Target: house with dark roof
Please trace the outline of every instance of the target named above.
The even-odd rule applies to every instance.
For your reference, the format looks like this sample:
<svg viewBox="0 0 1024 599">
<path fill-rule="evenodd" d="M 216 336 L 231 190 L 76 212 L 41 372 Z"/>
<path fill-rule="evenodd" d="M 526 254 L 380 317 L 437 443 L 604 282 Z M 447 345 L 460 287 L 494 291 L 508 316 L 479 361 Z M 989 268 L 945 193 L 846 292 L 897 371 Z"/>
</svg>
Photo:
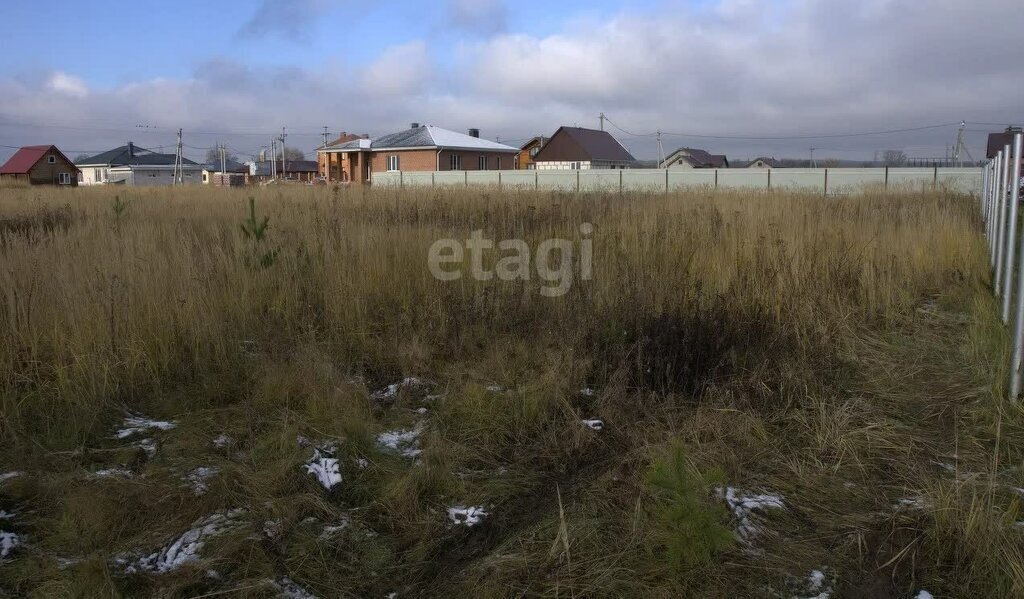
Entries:
<svg viewBox="0 0 1024 599">
<path fill-rule="evenodd" d="M 539 170 L 566 169 L 621 169 L 630 167 L 637 161 L 608 131 L 562 126 L 545 142 L 534 157 L 535 168 Z"/>
<path fill-rule="evenodd" d="M 780 168 L 780 164 L 776 159 L 767 157 L 757 157 L 746 164 L 745 168 L 752 169 L 765 169 Z"/>
<path fill-rule="evenodd" d="M 47 185 L 78 186 L 80 170 L 54 145 L 24 146 L 17 150 L 13 156 L 0 167 L 0 181 L 18 181 L 34 185 Z"/>
<path fill-rule="evenodd" d="M 249 170 L 245 180 L 246 183 L 265 184 L 274 180 L 280 180 L 304 182 L 310 182 L 320 176 L 320 166 L 317 161 L 301 160 L 288 160 L 283 162 L 280 158 L 275 162 L 270 160 L 249 162 L 248 166 Z"/>
<path fill-rule="evenodd" d="M 659 168 L 666 169 L 693 169 L 716 168 L 729 168 L 729 162 L 725 155 L 718 155 L 712 154 L 702 149 L 682 147 L 676 150 L 669 155 L 659 166 Z"/>
<path fill-rule="evenodd" d="M 173 184 L 176 159 L 176 155 L 159 153 L 138 146 L 129 141 L 126 145 L 77 161 L 76 165 L 82 172 L 81 184 L 85 185 L 106 184 L 124 184 L 142 186 L 167 185 Z M 187 184 L 200 184 L 203 166 L 193 161 L 182 157 L 182 183 Z"/>
<path fill-rule="evenodd" d="M 470 129 L 467 135 L 435 126 L 412 123 L 410 129 L 370 139 L 360 138 L 337 145 L 318 149 L 318 154 L 332 154 L 329 164 L 337 164 L 337 170 L 327 169 L 328 182 L 348 182 L 359 183 L 368 182 L 373 172 L 404 171 L 491 170 L 510 170 L 516 167 L 517 148 L 480 138 L 478 129 Z"/>
<path fill-rule="evenodd" d="M 1021 133 L 1023 128 L 1016 126 L 1008 126 L 1002 133 L 990 133 L 987 140 L 986 155 L 987 159 L 994 159 L 999 151 L 1004 149 L 1005 146 L 1009 145 L 1012 152 L 1013 140 L 1013 136 L 1017 133 Z"/>
</svg>

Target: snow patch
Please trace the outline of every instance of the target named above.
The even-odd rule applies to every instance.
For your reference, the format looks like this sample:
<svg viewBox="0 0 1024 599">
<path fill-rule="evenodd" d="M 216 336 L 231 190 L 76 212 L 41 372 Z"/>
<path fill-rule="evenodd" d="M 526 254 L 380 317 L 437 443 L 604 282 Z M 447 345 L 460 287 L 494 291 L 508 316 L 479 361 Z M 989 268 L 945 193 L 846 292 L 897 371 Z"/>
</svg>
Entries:
<svg viewBox="0 0 1024 599">
<path fill-rule="evenodd" d="M 833 586 L 825 572 L 821 570 L 812 570 L 801 586 L 800 594 L 793 599 L 829 599 L 833 592 Z"/>
<path fill-rule="evenodd" d="M 771 509 L 785 509 L 781 496 L 770 494 L 748 494 L 731 487 L 723 489 L 719 488 L 719 492 L 723 497 L 737 521 L 737 535 L 741 541 L 749 543 L 760 534 L 760 528 L 754 521 L 753 512 Z"/>
<path fill-rule="evenodd" d="M 354 461 L 359 469 L 366 469 L 370 465 L 369 461 L 363 458 L 358 458 Z"/>
<path fill-rule="evenodd" d="M 91 473 L 90 478 L 112 478 L 116 477 L 127 478 L 132 476 L 132 472 L 126 468 L 120 467 L 116 467 L 112 468 L 102 469 Z"/>
<path fill-rule="evenodd" d="M 279 596 L 283 599 L 317 599 L 317 597 L 290 579 L 286 576 L 278 579 L 276 581 L 267 579 L 267 582 L 279 592 Z"/>
<path fill-rule="evenodd" d="M 328 448 L 318 448 L 314 450 L 312 458 L 305 466 L 307 473 L 313 474 L 325 489 L 330 490 L 336 485 L 342 483 L 342 478 L 339 467 L 338 459 L 329 456 L 335 452 Z"/>
<path fill-rule="evenodd" d="M 211 441 L 212 445 L 217 448 L 222 449 L 227 447 L 233 443 L 233 439 L 228 435 L 223 433 L 218 436 Z"/>
<path fill-rule="evenodd" d="M 508 391 L 505 387 L 498 385 L 493 384 L 486 386 L 485 390 L 492 393 L 502 393 Z"/>
<path fill-rule="evenodd" d="M 903 508 L 923 510 L 930 507 L 930 502 L 921 496 L 916 497 L 902 498 L 901 497 L 893 507 L 897 510 Z"/>
<path fill-rule="evenodd" d="M 124 439 L 147 430 L 156 429 L 164 431 L 171 430 L 177 426 L 177 422 L 167 421 L 159 421 L 150 419 L 140 416 L 130 415 L 123 420 L 123 428 L 118 430 L 114 437 L 118 439 Z"/>
<path fill-rule="evenodd" d="M 0 530 L 0 560 L 8 558 L 22 543 L 21 538 L 15 533 Z"/>
<path fill-rule="evenodd" d="M 389 385 L 385 388 L 372 393 L 371 398 L 379 401 L 384 400 L 390 400 L 396 398 L 402 389 L 415 389 L 427 386 L 427 382 L 416 377 L 407 377 L 401 381 Z"/>
<path fill-rule="evenodd" d="M 599 431 L 603 430 L 604 424 L 602 420 L 596 419 L 583 419 L 581 423 L 592 430 Z"/>
<path fill-rule="evenodd" d="M 132 444 L 131 447 L 135 447 L 144 451 L 147 457 L 151 459 L 157 454 L 157 444 L 155 440 L 150 438 L 146 438 Z"/>
<path fill-rule="evenodd" d="M 468 507 L 458 506 L 454 506 L 447 509 L 449 520 L 456 525 L 463 525 L 471 527 L 481 522 L 486 517 L 490 515 L 483 506 L 472 506 Z"/>
<path fill-rule="evenodd" d="M 325 540 L 329 539 L 339 533 L 343 531 L 351 526 L 351 519 L 345 514 L 339 521 L 339 523 L 335 525 L 325 525 L 319 537 L 320 539 Z"/>
<path fill-rule="evenodd" d="M 594 389 L 587 387 L 585 388 L 584 388 L 579 391 L 580 395 L 587 397 L 593 397 L 596 393 Z"/>
<path fill-rule="evenodd" d="M 929 591 L 921 589 L 914 599 L 934 599 L 933 595 Z"/>
<path fill-rule="evenodd" d="M 0 520 L 13 520 L 16 516 L 16 514 L 12 512 L 8 512 L 4 510 L 0 510 Z"/>
<path fill-rule="evenodd" d="M 185 564 L 199 560 L 199 552 L 209 540 L 237 528 L 243 524 L 238 520 L 245 510 L 237 509 L 222 513 L 216 513 L 193 522 L 193 528 L 187 531 L 169 544 L 158 551 L 130 562 L 123 556 L 115 560 L 117 563 L 126 564 L 125 572 L 131 574 L 139 572 L 148 572 L 165 573 L 176 569 Z"/>
<path fill-rule="evenodd" d="M 207 482 L 210 478 L 218 473 L 219 469 L 212 467 L 198 467 L 181 478 L 190 484 L 195 495 L 204 495 L 209 489 Z"/>
<path fill-rule="evenodd" d="M 419 446 L 419 437 L 423 430 L 422 424 L 417 424 L 414 428 L 405 430 L 395 430 L 382 433 L 377 437 L 377 443 L 384 448 L 390 451 L 398 453 L 403 457 L 412 458 L 418 457 L 423 451 Z"/>
<path fill-rule="evenodd" d="M 23 473 L 19 471 L 11 471 L 13 472 L 0 473 L 0 483 L 5 481 L 22 475 Z"/>
</svg>

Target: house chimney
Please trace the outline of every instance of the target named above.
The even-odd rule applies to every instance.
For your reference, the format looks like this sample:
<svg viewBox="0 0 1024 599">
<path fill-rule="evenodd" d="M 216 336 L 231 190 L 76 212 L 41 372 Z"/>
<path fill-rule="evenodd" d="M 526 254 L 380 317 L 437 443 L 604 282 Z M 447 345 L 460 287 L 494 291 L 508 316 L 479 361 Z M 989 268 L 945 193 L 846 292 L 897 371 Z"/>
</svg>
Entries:
<svg viewBox="0 0 1024 599">
<path fill-rule="evenodd" d="M 410 126 L 413 129 L 419 128 L 420 126 L 420 124 L 416 122 L 412 122 Z"/>
<path fill-rule="evenodd" d="M 480 136 L 480 132 L 478 128 L 472 128 L 468 129 L 468 135 L 475 138 L 479 138 Z"/>
</svg>

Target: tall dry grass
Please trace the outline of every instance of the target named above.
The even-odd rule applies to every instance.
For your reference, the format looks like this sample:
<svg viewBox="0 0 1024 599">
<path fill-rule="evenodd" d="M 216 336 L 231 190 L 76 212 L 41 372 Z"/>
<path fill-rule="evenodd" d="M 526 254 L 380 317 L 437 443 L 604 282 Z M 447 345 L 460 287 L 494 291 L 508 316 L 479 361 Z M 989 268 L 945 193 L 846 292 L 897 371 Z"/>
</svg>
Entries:
<svg viewBox="0 0 1024 599">
<path fill-rule="evenodd" d="M 694 596 L 791 595 L 787 580 L 829 562 L 842 594 L 911 594 L 924 578 L 935 593 L 997 595 L 1024 589 L 1022 546 L 1011 525 L 1018 508 L 1011 497 L 1024 420 L 993 401 L 1005 339 L 987 298 L 987 260 L 974 201 L 944 192 L 879 193 L 832 199 L 794 193 L 571 194 L 455 189 L 55 189 L 30 188 L 0 192 L 0 467 L 50 473 L 16 491 L 23 502 L 36 502 L 37 559 L 18 562 L 12 590 L 51 593 L 197 594 L 253 591 L 264 577 L 284 573 L 326 597 L 348 588 L 353 594 Z M 593 273 L 560 297 L 545 297 L 535 270 L 530 281 L 473 281 L 467 254 L 461 281 L 438 282 L 427 267 L 428 249 L 439 238 L 467 239 L 475 229 L 489 239 L 524 239 L 532 249 L 552 237 L 593 244 Z M 213 583 L 198 570 L 166 577 L 120 578 L 110 556 L 166 536 L 211 510 L 242 505 L 292 531 L 253 550 L 239 543 L 210 548 L 225 578 Z M 776 518 L 756 554 L 728 548 L 721 507 L 700 511 L 711 499 L 709 485 L 725 483 L 782 491 L 791 509 Z M 379 431 L 412 423 L 409 397 L 383 408 L 366 394 L 409 374 L 431 379 L 444 399 L 431 406 L 423 458 L 416 467 L 381 452 L 372 441 Z M 127 409 L 180 421 L 153 459 L 130 458 L 136 481 L 82 482 L 82 476 L 112 453 L 111 431 Z M 344 491 L 327 495 L 301 475 L 296 433 L 337 441 L 346 470 Z M 437 514 L 456 501 L 479 501 L 496 513 L 484 532 L 463 534 L 444 528 Z M 182 493 L 167 470 L 215 460 L 222 478 L 201 501 Z M 326 544 L 299 524 L 343 514 L 375 534 Z M 259 241 L 242 231 L 250 196 L 270 227 Z M 90 556 L 74 574 L 56 572 L 41 556 L 74 553 Z M 908 494 L 923 494 L 933 508 L 907 514 L 890 507 Z M 209 438 L 230 430 L 234 452 L 211 454 Z M 952 456 L 970 478 L 952 478 L 935 464 Z M 579 420 L 604 418 L 608 429 L 595 436 Z M 366 472 L 348 468 L 357 456 L 372 463 Z M 510 389 L 496 397 L 488 382 Z"/>
<path fill-rule="evenodd" d="M 609 361 L 620 359 L 645 337 L 665 328 L 698 338 L 739 337 L 752 349 L 783 343 L 808 354 L 826 349 L 837 327 L 890 320 L 921 296 L 978 271 L 984 253 L 970 231 L 975 214 L 967 203 L 942 195 L 872 196 L 825 201 L 813 196 L 774 194 L 766 195 L 596 196 L 458 191 L 406 192 L 363 190 L 332 193 L 316 190 L 260 191 L 80 190 L 75 195 L 34 190 L 4 194 L 0 207 L 4 267 L 0 273 L 0 293 L 5 310 L 0 321 L 0 367 L 5 385 L 2 433 L 19 445 L 31 434 L 47 431 L 47 443 L 79 444 L 90 434 L 100 403 L 114 399 L 130 402 L 172 379 L 231 369 L 240 343 L 253 342 L 286 352 L 314 340 L 338 360 L 382 375 L 424 366 L 405 362 L 397 346 L 415 338 L 433 358 L 473 360 L 474 344 L 502 335 L 567 339 L 607 349 Z M 492 239 L 522 238 L 533 248 L 546 237 L 580 240 L 579 224 L 593 222 L 594 279 L 576 282 L 564 298 L 541 297 L 536 272 L 531 282 L 469 281 L 436 282 L 426 267 L 429 244 L 442 237 L 464 239 L 476 228 Z M 258 213 L 271 219 L 265 246 L 281 250 L 270 269 L 252 268 L 253 245 L 239 232 L 247 197 L 256 194 Z M 680 366 L 716 366 L 722 356 L 679 356 Z M 121 217 L 112 210 L 115 194 L 131 204 Z"/>
</svg>

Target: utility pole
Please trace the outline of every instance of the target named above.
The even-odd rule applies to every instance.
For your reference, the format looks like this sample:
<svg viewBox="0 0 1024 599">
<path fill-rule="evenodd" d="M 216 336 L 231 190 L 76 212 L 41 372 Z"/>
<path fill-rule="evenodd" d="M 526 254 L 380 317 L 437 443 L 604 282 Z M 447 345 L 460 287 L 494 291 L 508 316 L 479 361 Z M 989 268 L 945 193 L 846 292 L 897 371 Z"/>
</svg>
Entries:
<svg viewBox="0 0 1024 599">
<path fill-rule="evenodd" d="M 814 158 L 814 152 L 816 148 L 812 147 L 809 148 L 810 152 L 810 168 L 816 168 L 816 164 Z"/>
<path fill-rule="evenodd" d="M 287 179 L 286 160 L 286 148 L 285 141 L 287 136 L 285 132 L 285 127 L 282 127 L 282 133 L 280 138 L 281 144 L 281 160 L 282 164 L 281 175 L 282 179 Z"/>
<path fill-rule="evenodd" d="M 327 145 L 328 133 L 328 126 L 323 126 L 323 146 L 325 149 Z"/>
<path fill-rule="evenodd" d="M 606 118 L 604 113 L 602 111 L 599 115 L 600 125 L 600 130 L 604 132 L 604 122 Z"/>
<path fill-rule="evenodd" d="M 966 125 L 965 121 L 962 120 L 959 128 L 955 147 L 953 153 L 953 162 L 962 168 L 963 162 L 961 155 L 961 151 L 965 153 L 971 158 L 972 162 L 974 157 L 971 157 L 969 152 L 966 147 L 964 134 Z"/>
<path fill-rule="evenodd" d="M 271 143 L 271 176 L 274 181 L 277 177 L 276 163 L 277 165 L 277 140 L 272 138 Z"/>
<path fill-rule="evenodd" d="M 661 137 L 662 133 L 659 129 L 657 132 L 657 140 L 658 162 L 658 168 L 666 168 L 663 165 L 665 159 L 663 146 Z"/>
<path fill-rule="evenodd" d="M 223 185 L 224 177 L 226 170 L 226 145 L 222 144 L 220 146 L 221 172 L 220 170 L 221 181 L 222 186 Z"/>
<path fill-rule="evenodd" d="M 177 136 L 175 163 L 173 177 L 173 184 L 178 185 L 183 183 L 183 160 L 182 151 L 183 147 L 182 138 L 182 129 L 179 128 Z"/>
</svg>

